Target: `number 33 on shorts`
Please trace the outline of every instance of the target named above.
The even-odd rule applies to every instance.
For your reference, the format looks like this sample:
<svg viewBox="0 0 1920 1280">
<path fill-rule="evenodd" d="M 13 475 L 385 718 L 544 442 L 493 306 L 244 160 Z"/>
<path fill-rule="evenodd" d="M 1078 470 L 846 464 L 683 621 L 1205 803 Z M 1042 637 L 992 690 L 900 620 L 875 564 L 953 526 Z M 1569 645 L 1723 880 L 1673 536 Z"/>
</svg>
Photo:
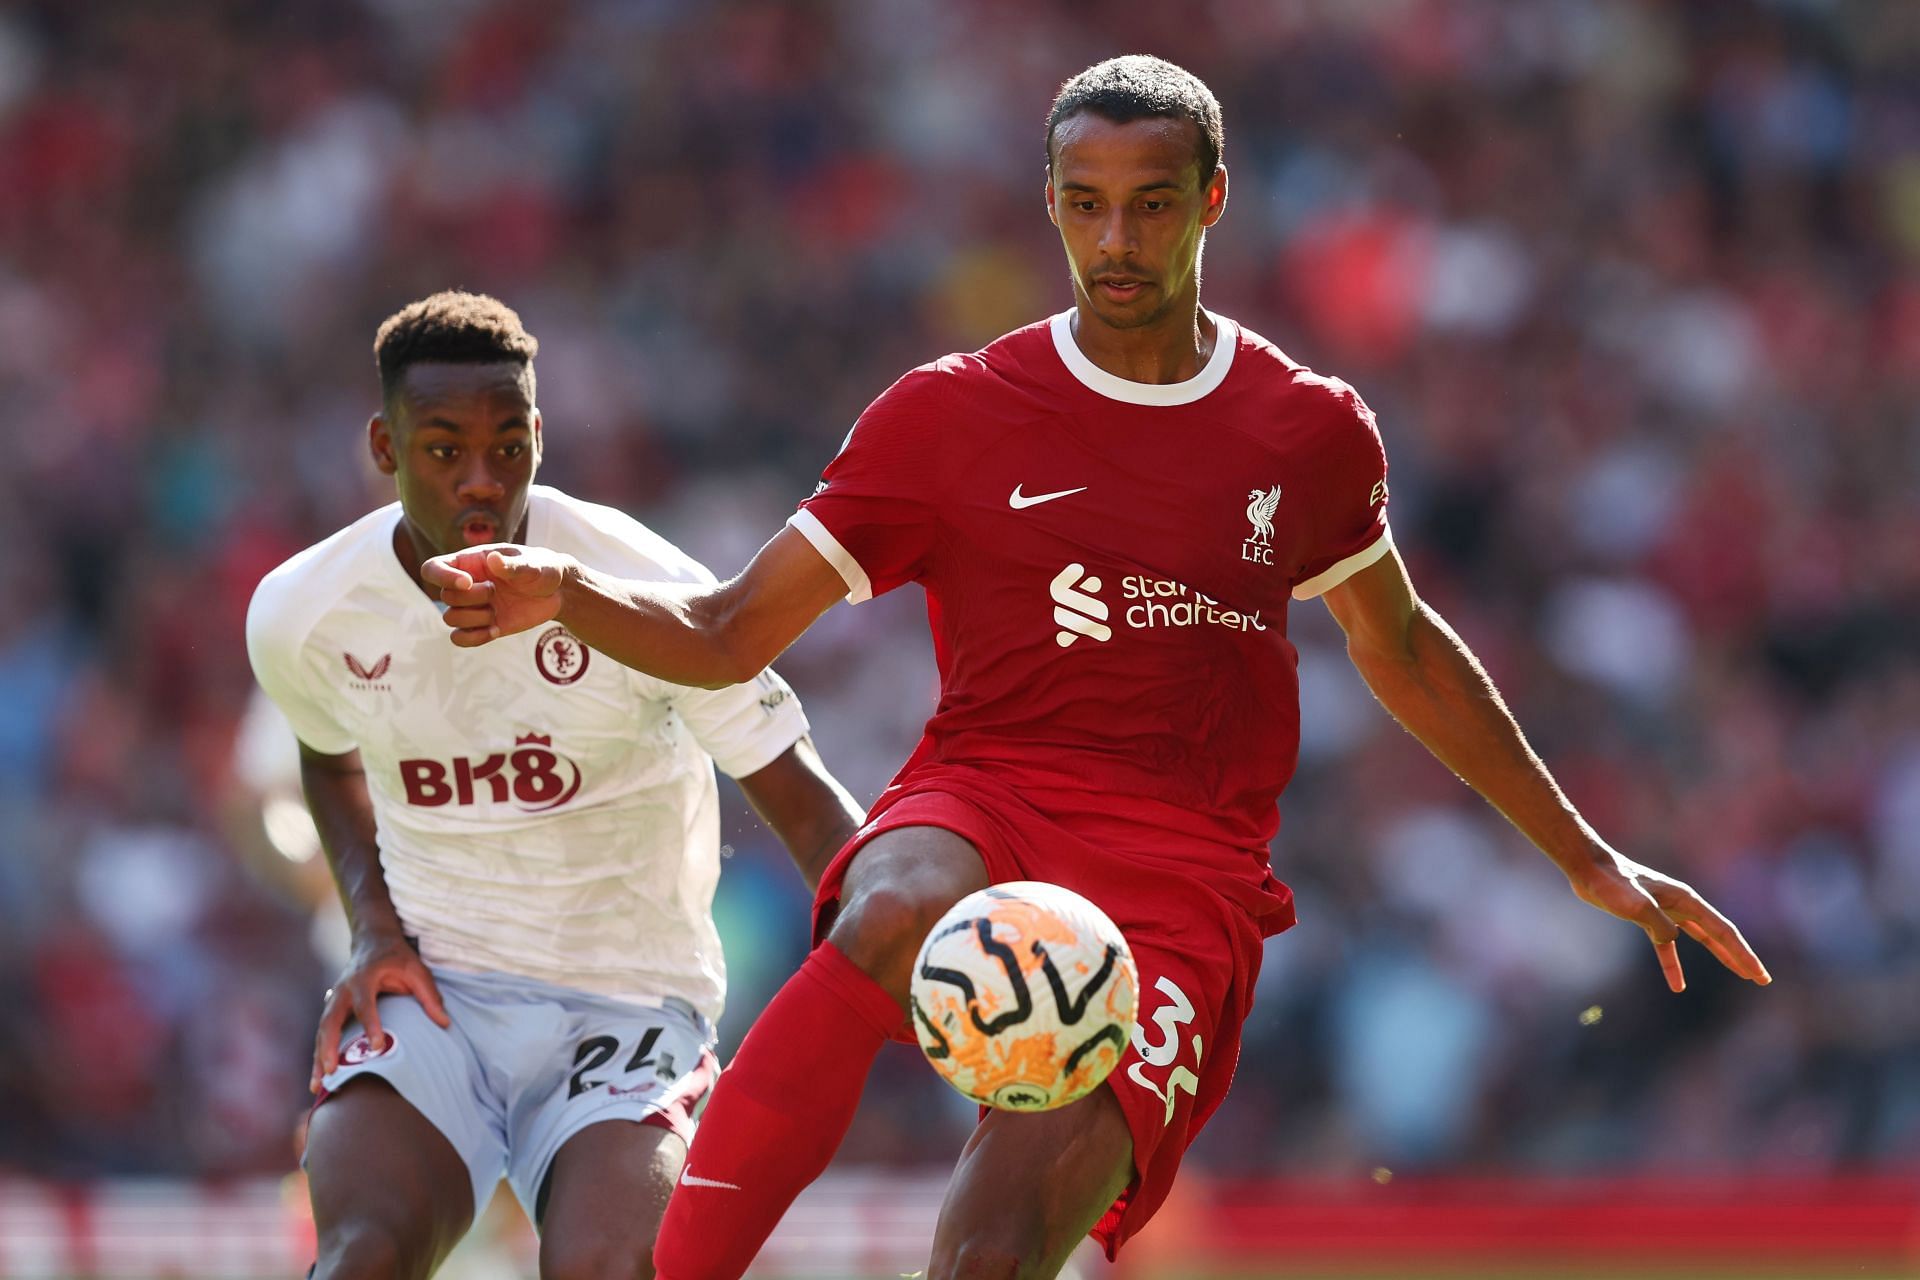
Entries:
<svg viewBox="0 0 1920 1280">
<path fill-rule="evenodd" d="M 1157 1042 L 1150 1042 L 1144 1022 L 1136 1023 L 1131 1043 L 1140 1060 L 1130 1064 L 1126 1073 L 1129 1079 L 1162 1100 L 1165 1107 L 1164 1124 L 1170 1124 L 1181 1090 L 1196 1097 L 1199 1080 L 1193 1068 L 1198 1068 L 1203 1051 L 1202 1037 L 1196 1032 L 1191 1036 L 1192 1066 L 1174 1064 L 1181 1055 L 1181 1030 L 1193 1021 L 1195 1012 L 1191 1001 L 1171 978 L 1161 975 L 1154 988 L 1168 999 L 1152 1015 Z M 1147 1070 L 1169 1067 L 1163 1087 L 1149 1078 Z"/>
</svg>

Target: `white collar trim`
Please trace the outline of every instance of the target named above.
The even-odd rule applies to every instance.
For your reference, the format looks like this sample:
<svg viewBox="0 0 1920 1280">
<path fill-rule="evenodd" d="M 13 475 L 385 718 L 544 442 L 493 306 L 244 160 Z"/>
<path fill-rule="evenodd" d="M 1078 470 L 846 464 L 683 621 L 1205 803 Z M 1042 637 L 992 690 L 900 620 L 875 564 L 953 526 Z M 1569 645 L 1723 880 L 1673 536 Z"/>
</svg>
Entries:
<svg viewBox="0 0 1920 1280">
<path fill-rule="evenodd" d="M 1145 406 L 1172 406 L 1189 404 L 1206 396 L 1223 382 L 1232 364 L 1238 337 L 1237 325 L 1225 316 L 1213 315 L 1216 326 L 1215 349 L 1207 364 L 1190 380 L 1169 384 L 1141 383 L 1121 378 L 1095 365 L 1079 348 L 1072 332 L 1073 309 L 1052 316 L 1050 326 L 1054 347 L 1073 377 L 1090 389 L 1110 399 Z"/>
</svg>

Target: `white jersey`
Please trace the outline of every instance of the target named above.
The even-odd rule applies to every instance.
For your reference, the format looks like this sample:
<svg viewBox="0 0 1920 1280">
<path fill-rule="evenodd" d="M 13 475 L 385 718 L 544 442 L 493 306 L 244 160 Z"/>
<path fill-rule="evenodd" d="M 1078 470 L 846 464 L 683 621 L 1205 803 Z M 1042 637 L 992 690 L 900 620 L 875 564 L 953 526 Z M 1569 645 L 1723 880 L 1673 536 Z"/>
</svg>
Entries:
<svg viewBox="0 0 1920 1280">
<path fill-rule="evenodd" d="M 454 647 L 436 606 L 402 568 L 391 543 L 401 509 L 394 503 L 291 558 L 261 581 L 250 606 L 246 638 L 255 675 L 309 748 L 329 755 L 359 750 L 377 822 L 382 870 L 401 920 L 428 963 L 468 971 L 510 973 L 649 1005 L 677 996 L 717 1021 L 725 994 L 724 963 L 710 908 L 719 870 L 717 793 L 712 764 L 739 778 L 770 764 L 808 730 L 792 690 L 771 669 L 750 683 L 712 692 L 654 680 L 584 647 L 559 625 L 548 625 L 471 650 Z M 621 577 L 713 582 L 707 569 L 634 519 L 537 485 L 530 490 L 527 540 Z"/>
</svg>

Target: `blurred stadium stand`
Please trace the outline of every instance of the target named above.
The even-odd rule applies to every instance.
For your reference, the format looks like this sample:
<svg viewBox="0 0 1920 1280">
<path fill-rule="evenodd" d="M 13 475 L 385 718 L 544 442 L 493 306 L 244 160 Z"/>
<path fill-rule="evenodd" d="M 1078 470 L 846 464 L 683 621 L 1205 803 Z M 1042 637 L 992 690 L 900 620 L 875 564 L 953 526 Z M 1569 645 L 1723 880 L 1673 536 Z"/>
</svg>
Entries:
<svg viewBox="0 0 1920 1280">
<path fill-rule="evenodd" d="M 1040 204 L 1042 113 L 1060 79 L 1104 55 L 1152 50 L 1202 74 L 1225 103 L 1233 201 L 1208 247 L 1206 300 L 1369 397 L 1393 458 L 1394 524 L 1423 591 L 1476 647 L 1576 800 L 1619 846 L 1695 882 L 1742 925 L 1779 980 L 1764 993 L 1726 981 L 1695 948 L 1687 996 L 1669 997 L 1641 937 L 1574 904 L 1556 875 L 1369 703 L 1321 609 L 1297 609 L 1307 738 L 1274 853 L 1304 922 L 1272 946 L 1234 1097 L 1193 1158 L 1218 1178 L 1445 1176 L 1770 1176 L 1816 1188 L 1842 1173 L 1920 1174 L 1920 193 L 1920 5 L 1819 0 L 1451 0 L 1103 7 L 1053 0 L 429 2 L 27 0 L 0 9 L 0 392 L 9 457 L 0 489 L 0 1169 L 56 1191 L 98 1179 L 275 1177 L 291 1169 L 312 1021 L 332 966 L 307 919 L 326 891 L 285 826 L 261 826 L 272 774 L 240 731 L 251 696 L 240 623 L 251 587 L 271 564 L 368 508 L 362 425 L 375 400 L 370 334 L 397 305 L 446 285 L 499 293 L 538 334 L 551 482 L 636 513 L 726 573 L 780 523 L 866 402 L 906 368 L 1067 305 L 1062 267 Z M 934 692 L 920 603 L 906 594 L 829 616 L 784 662 L 841 777 L 870 797 L 909 749 Z M 801 954 L 805 903 L 783 858 L 735 798 L 720 911 L 734 972 L 728 1047 Z M 905 1052 L 885 1056 L 840 1167 L 851 1174 L 949 1161 L 972 1118 Z"/>
</svg>

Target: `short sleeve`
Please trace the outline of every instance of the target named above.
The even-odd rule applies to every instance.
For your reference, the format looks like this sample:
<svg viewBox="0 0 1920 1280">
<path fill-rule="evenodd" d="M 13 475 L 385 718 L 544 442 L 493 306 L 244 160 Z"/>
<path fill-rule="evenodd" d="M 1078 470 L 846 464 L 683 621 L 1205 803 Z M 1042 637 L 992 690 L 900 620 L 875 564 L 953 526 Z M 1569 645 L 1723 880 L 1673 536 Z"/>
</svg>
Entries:
<svg viewBox="0 0 1920 1280">
<path fill-rule="evenodd" d="M 673 694 L 671 702 L 694 736 L 723 772 L 734 778 L 746 777 L 771 763 L 808 732 L 809 725 L 796 694 L 771 667 L 752 680 L 719 690 L 681 689 Z"/>
<path fill-rule="evenodd" d="M 1296 567 L 1292 595 L 1301 601 L 1317 597 L 1385 556 L 1393 546 L 1387 515 L 1388 491 L 1386 454 L 1373 412 L 1350 386 L 1336 379 L 1325 379 L 1317 392 L 1321 422 L 1316 435 L 1316 455 L 1312 466 L 1316 499 L 1311 511 L 1308 540 L 1301 563 Z"/>
<path fill-rule="evenodd" d="M 910 372 L 868 407 L 856 423 L 816 489 L 789 521 L 837 570 L 848 585 L 850 602 L 862 602 L 921 576 L 934 540 L 938 445 L 942 434 L 938 366 L 930 366 Z"/>
<path fill-rule="evenodd" d="M 353 750 L 358 745 L 321 701 L 309 694 L 300 655 L 305 636 L 292 634 L 277 606 L 271 579 L 254 596 L 247 615 L 246 637 L 249 658 L 258 684 L 288 720 L 296 737 L 315 752 L 337 756 Z"/>
</svg>

